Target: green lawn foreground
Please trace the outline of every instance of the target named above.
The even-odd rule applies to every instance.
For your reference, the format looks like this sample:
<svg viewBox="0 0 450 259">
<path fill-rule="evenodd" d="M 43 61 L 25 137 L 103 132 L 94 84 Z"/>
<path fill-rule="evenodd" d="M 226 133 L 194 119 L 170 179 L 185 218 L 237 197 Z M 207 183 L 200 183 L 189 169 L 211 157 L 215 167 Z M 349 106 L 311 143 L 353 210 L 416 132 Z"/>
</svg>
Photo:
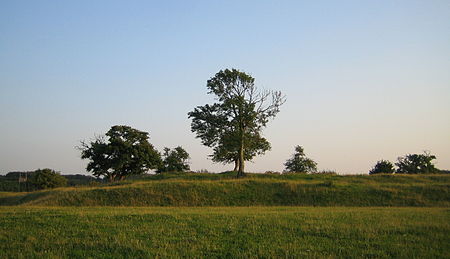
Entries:
<svg viewBox="0 0 450 259">
<path fill-rule="evenodd" d="M 167 207 L 0 207 L 0 258 L 108 258 L 199 257 L 215 258 L 308 257 L 331 258 L 335 257 L 358 258 L 450 258 L 450 208 L 344 207 L 188 207 L 181 208 Z"/>
</svg>

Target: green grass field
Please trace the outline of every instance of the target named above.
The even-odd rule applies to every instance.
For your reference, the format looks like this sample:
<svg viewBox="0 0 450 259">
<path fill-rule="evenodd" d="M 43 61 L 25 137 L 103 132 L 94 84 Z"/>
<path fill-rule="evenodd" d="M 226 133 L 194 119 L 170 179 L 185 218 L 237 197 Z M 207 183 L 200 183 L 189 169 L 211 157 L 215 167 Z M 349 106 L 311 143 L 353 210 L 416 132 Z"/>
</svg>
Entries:
<svg viewBox="0 0 450 259">
<path fill-rule="evenodd" d="M 58 258 L 62 257 L 81 258 L 140 258 L 167 257 L 246 258 L 293 257 L 332 258 L 337 257 L 352 258 L 450 258 L 450 210 L 446 208 L 391 208 L 367 207 L 363 208 L 327 207 L 207 207 L 187 208 L 153 207 L 144 208 L 128 207 L 71 207 L 0 207 L 0 253 L 2 258 Z"/>
<path fill-rule="evenodd" d="M 0 258 L 212 258 L 450 258 L 450 175 L 399 175 L 353 176 L 293 174 L 292 175 L 250 174 L 244 179 L 235 179 L 232 174 L 183 174 L 156 175 L 114 183 L 89 186 L 60 188 L 27 193 L 9 192 L 0 192 Z"/>
</svg>

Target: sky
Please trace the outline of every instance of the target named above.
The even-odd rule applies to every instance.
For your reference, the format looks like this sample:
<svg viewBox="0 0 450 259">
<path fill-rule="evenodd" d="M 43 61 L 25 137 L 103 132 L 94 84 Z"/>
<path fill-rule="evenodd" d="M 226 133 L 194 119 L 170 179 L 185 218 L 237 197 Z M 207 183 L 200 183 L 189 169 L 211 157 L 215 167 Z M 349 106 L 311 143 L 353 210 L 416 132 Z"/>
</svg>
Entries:
<svg viewBox="0 0 450 259">
<path fill-rule="evenodd" d="M 112 125 L 127 125 L 149 133 L 151 143 L 159 150 L 180 145 L 190 153 L 191 170 L 205 169 L 215 172 L 231 170 L 233 165 L 214 164 L 208 157 L 212 149 L 203 146 L 191 131 L 187 113 L 197 106 L 214 102 L 213 96 L 207 94 L 206 81 L 221 69 L 236 68 L 252 75 L 261 89 L 280 90 L 288 99 L 277 116 L 262 133 L 272 144 L 272 150 L 246 164 L 246 169 L 251 172 L 282 171 L 284 162 L 293 154 L 296 144 L 304 147 L 306 155 L 317 162 L 319 170 L 333 170 L 342 174 L 365 174 L 380 158 L 395 162 L 398 156 L 428 151 L 437 156 L 436 167 L 450 170 L 450 0 L 312 1 L 99 1 L 41 1 L 1 0 L 0 5 L 0 174 L 14 171 L 52 168 L 64 174 L 88 174 L 85 169 L 87 161 L 80 159 L 80 152 L 75 148 L 80 142 L 105 133 Z"/>
</svg>

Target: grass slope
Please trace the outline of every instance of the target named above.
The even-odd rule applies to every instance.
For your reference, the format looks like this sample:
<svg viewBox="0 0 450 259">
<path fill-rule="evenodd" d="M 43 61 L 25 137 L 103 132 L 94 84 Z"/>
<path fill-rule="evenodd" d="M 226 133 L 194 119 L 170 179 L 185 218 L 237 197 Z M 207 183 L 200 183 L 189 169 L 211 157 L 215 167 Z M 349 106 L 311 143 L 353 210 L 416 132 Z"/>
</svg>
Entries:
<svg viewBox="0 0 450 259">
<path fill-rule="evenodd" d="M 202 258 L 268 258 L 272 257 L 295 258 L 335 258 L 450 258 L 450 210 L 446 208 L 344 208 L 262 207 L 144 208 L 43 207 L 0 207 L 0 253 L 2 258 L 155 258 L 177 257 Z"/>
<path fill-rule="evenodd" d="M 234 179 L 231 174 L 220 175 L 206 174 L 166 174 L 149 177 L 144 179 L 133 180 L 95 187 L 73 187 L 26 193 L 0 193 L 0 205 L 68 206 L 427 206 L 448 207 L 450 203 L 450 175 L 396 175 L 362 176 L 310 175 L 250 175 L 243 179 Z"/>
</svg>

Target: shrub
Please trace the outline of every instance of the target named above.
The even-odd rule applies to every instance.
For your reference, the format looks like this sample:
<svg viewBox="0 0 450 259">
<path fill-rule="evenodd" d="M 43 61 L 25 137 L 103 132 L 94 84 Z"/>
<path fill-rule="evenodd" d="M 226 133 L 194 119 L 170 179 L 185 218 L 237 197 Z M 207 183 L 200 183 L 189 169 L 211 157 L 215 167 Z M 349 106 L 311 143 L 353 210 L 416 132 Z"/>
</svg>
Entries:
<svg viewBox="0 0 450 259">
<path fill-rule="evenodd" d="M 375 174 L 382 174 L 380 173 L 389 174 L 393 174 L 395 171 L 394 166 L 390 161 L 384 160 L 379 160 L 375 165 L 369 172 L 370 175 Z"/>
<path fill-rule="evenodd" d="M 51 188 L 62 187 L 67 185 L 67 179 L 55 171 L 47 168 L 45 169 L 39 169 L 34 172 L 30 180 L 30 183 L 34 186 L 39 189 L 44 189 Z"/>
<path fill-rule="evenodd" d="M 212 173 L 210 172 L 206 169 L 199 169 L 201 170 L 196 170 L 195 173 Z"/>
<path fill-rule="evenodd" d="M 167 148 L 164 148 L 163 158 L 162 162 L 157 171 L 158 173 L 167 172 L 183 172 L 191 169 L 190 168 L 188 161 L 190 157 L 188 153 L 180 146 L 179 146 L 171 150 L 171 149 Z"/>
</svg>

